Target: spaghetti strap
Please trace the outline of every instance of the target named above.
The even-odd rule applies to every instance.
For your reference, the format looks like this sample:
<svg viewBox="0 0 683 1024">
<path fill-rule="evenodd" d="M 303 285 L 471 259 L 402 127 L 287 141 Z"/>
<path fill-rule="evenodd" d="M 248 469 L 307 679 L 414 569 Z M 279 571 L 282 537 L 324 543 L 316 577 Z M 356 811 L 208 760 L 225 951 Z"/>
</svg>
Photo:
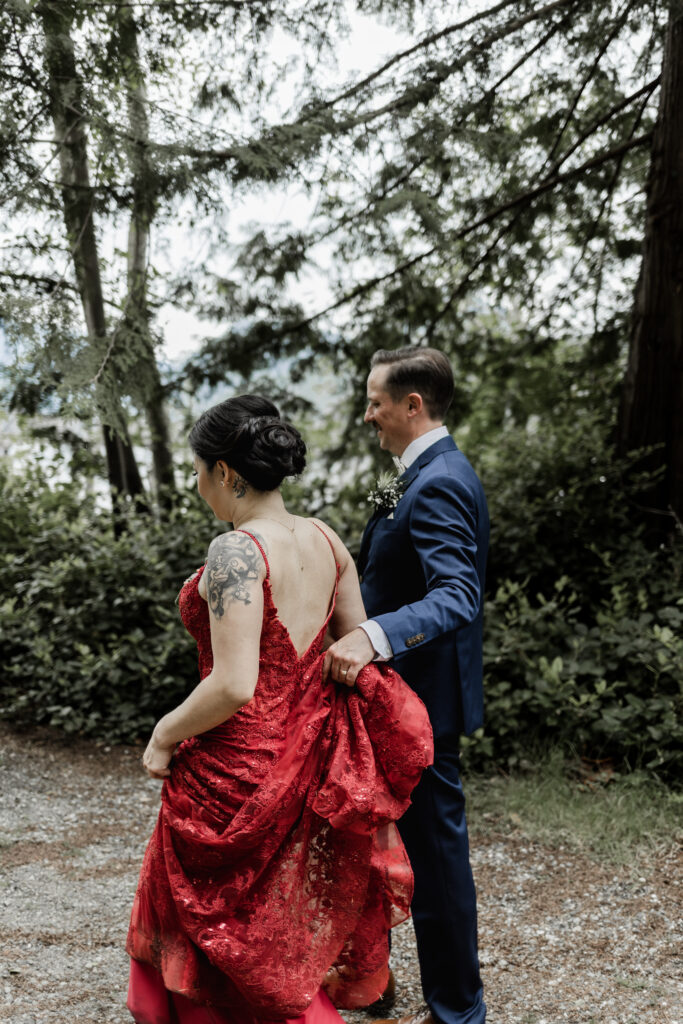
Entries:
<svg viewBox="0 0 683 1024">
<path fill-rule="evenodd" d="M 324 530 L 315 522 L 311 518 L 310 522 L 319 530 L 319 532 L 323 535 L 327 541 L 329 545 L 332 552 L 336 567 L 337 571 L 337 575 L 339 575 L 339 570 L 340 568 L 332 542 L 330 538 Z"/>
<path fill-rule="evenodd" d="M 263 546 L 254 535 L 243 529 L 240 529 L 236 532 L 241 532 L 249 536 L 256 545 L 262 555 L 266 568 L 266 580 L 270 580 L 270 567 Z"/>
</svg>

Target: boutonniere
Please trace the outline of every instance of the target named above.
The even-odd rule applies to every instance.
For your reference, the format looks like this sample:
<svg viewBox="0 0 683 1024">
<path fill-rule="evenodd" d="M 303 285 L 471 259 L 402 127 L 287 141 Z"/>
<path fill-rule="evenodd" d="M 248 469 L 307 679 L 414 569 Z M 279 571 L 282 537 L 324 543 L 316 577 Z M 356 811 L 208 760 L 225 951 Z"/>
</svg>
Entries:
<svg viewBox="0 0 683 1024">
<path fill-rule="evenodd" d="M 396 507 L 403 493 L 403 485 L 396 474 L 389 472 L 383 472 L 378 477 L 374 487 L 368 494 L 367 499 L 370 504 L 378 511 L 391 511 Z"/>
</svg>

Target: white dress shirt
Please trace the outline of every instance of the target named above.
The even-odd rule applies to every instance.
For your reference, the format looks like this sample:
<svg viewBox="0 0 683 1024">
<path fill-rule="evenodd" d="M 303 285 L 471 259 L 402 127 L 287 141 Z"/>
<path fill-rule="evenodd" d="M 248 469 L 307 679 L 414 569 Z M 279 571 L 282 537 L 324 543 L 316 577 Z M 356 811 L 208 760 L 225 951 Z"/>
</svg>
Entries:
<svg viewBox="0 0 683 1024">
<path fill-rule="evenodd" d="M 447 427 L 442 425 L 421 435 L 410 443 L 399 458 L 404 472 L 424 451 L 443 438 L 449 436 Z M 374 661 L 386 661 L 391 659 L 393 655 L 393 650 L 386 634 L 380 625 L 374 620 L 368 620 L 358 625 L 366 632 L 375 651 Z"/>
</svg>

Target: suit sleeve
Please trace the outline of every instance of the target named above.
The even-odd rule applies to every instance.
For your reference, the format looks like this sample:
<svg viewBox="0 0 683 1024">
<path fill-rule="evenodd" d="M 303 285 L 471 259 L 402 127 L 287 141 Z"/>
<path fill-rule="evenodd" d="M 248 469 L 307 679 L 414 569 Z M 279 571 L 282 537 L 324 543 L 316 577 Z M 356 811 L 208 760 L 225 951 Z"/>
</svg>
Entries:
<svg viewBox="0 0 683 1024">
<path fill-rule="evenodd" d="M 479 612 L 482 597 L 477 568 L 477 507 L 473 495 L 454 477 L 445 474 L 431 480 L 417 496 L 411 511 L 410 536 L 424 574 L 427 592 L 421 600 L 403 606 L 396 611 L 372 617 L 386 633 L 395 656 L 416 648 L 444 634 L 472 623 Z"/>
</svg>

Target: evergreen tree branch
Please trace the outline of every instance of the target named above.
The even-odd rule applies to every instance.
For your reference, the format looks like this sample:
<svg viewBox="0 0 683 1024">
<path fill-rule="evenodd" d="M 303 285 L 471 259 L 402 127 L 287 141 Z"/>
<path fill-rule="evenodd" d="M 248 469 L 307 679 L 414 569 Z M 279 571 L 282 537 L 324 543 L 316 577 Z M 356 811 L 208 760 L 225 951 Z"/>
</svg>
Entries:
<svg viewBox="0 0 683 1024">
<path fill-rule="evenodd" d="M 486 263 L 501 241 L 512 229 L 518 220 L 524 207 L 520 207 L 513 217 L 499 229 L 492 241 L 460 280 L 438 313 L 434 316 L 427 330 L 427 336 L 431 338 L 438 323 L 445 317 L 459 297 L 464 293 L 479 268 Z M 608 203 L 612 198 L 617 185 L 627 150 L 625 148 L 616 160 L 615 170 L 590 233 L 585 241 L 578 259 L 574 262 L 572 272 L 567 276 L 570 280 L 574 273 L 585 258 L 588 246 L 596 234 Z M 621 103 L 608 114 L 610 118 L 634 100 L 645 94 L 645 98 L 639 109 L 626 139 L 627 143 L 632 140 L 645 112 L 651 93 L 659 82 L 658 77 Z M 559 168 L 565 157 L 555 164 L 555 169 Z"/>
<path fill-rule="evenodd" d="M 441 308 L 433 317 L 426 331 L 427 338 L 431 340 L 438 323 L 442 321 L 456 302 L 466 290 L 478 270 L 486 263 L 501 241 L 511 230 L 521 215 L 521 208 L 499 229 L 493 239 L 452 290 L 448 298 Z"/>
<path fill-rule="evenodd" d="M 174 9 L 187 8 L 191 9 L 203 6 L 217 6 L 223 8 L 229 8 L 236 11 L 247 10 L 253 5 L 253 0 L 183 0 L 173 0 L 172 4 L 166 4 Z M 162 6 L 158 0 L 86 0 L 86 6 L 90 8 L 131 9 L 152 10 Z"/>
<path fill-rule="evenodd" d="M 622 29 L 629 15 L 637 0 L 630 0 L 625 5 L 620 16 L 615 21 L 610 32 L 606 36 L 599 49 L 588 71 L 584 76 L 577 89 L 550 151 L 545 161 L 543 169 L 552 161 L 558 149 L 562 139 L 572 119 L 585 90 L 593 79 L 602 59 L 616 37 Z"/>
<path fill-rule="evenodd" d="M 483 93 L 482 100 L 490 100 L 498 91 L 502 85 L 527 63 L 540 50 L 571 20 L 572 13 L 568 12 L 565 17 L 554 23 L 544 35 L 527 51 L 491 86 Z"/>
<path fill-rule="evenodd" d="M 25 283 L 34 285 L 46 293 L 51 294 L 56 291 L 63 290 L 74 293 L 76 297 L 80 295 L 78 287 L 67 280 L 65 276 L 55 277 L 47 275 L 34 274 L 0 269 L 0 278 L 5 278 L 14 283 Z M 104 298 L 104 304 L 119 312 L 121 308 L 119 304 Z M 7 290 L 8 286 L 0 283 L 0 289 Z"/>
<path fill-rule="evenodd" d="M 368 125 L 379 118 L 405 108 L 411 108 L 420 103 L 426 103 L 437 92 L 439 87 L 453 74 L 461 70 L 481 53 L 503 39 L 558 9 L 571 5 L 576 6 L 577 0 L 554 0 L 544 6 L 525 15 L 514 18 L 484 36 L 462 55 L 442 67 L 429 78 L 416 87 L 404 90 L 402 94 L 381 107 L 341 121 L 336 127 L 342 131 L 348 131 L 360 125 Z"/>
<path fill-rule="evenodd" d="M 589 245 L 595 237 L 603 221 L 607 208 L 611 206 L 621 173 L 626 152 L 616 160 L 614 171 L 608 184 L 597 215 L 577 257 L 567 278 L 567 282 L 571 281 L 579 267 L 586 257 Z M 597 279 L 593 304 L 593 312 L 594 328 L 597 332 L 598 306 L 601 292 L 607 240 L 605 240 L 602 247 L 602 252 L 598 266 Z M 646 97 L 635 116 L 629 132 L 628 139 L 633 138 L 641 123 L 646 109 L 649 97 Z"/>
<path fill-rule="evenodd" d="M 25 11 L 20 14 L 15 8 L 11 22 L 11 32 L 14 44 L 14 51 L 17 56 L 23 75 L 19 82 L 25 88 L 29 83 L 36 92 L 46 95 L 48 91 L 44 82 L 40 79 L 33 62 L 24 55 L 21 44 L 23 40 L 19 33 L 18 21 L 22 20 L 21 30 L 25 31 L 26 19 L 31 16 Z"/>
<path fill-rule="evenodd" d="M 416 53 L 433 45 L 447 36 L 462 30 L 487 18 L 492 17 L 509 7 L 516 5 L 517 0 L 502 0 L 498 4 L 482 12 L 476 14 L 459 23 L 455 23 L 425 37 L 412 46 L 396 54 L 374 71 L 350 87 L 329 100 L 319 102 L 313 105 L 311 113 L 316 113 L 322 110 L 329 109 L 346 100 L 352 98 L 380 77 L 397 64 Z M 297 123 L 301 123 L 311 117 L 310 113 L 307 117 L 300 118 Z"/>
<path fill-rule="evenodd" d="M 553 165 L 548 173 L 548 177 L 554 175 L 570 156 L 589 138 L 615 116 L 629 106 L 638 99 L 644 96 L 648 99 L 651 94 L 661 82 L 661 74 L 656 77 L 635 92 L 624 98 L 603 115 L 593 121 L 577 138 L 574 142 Z"/>
<path fill-rule="evenodd" d="M 537 185 L 500 204 L 492 210 L 459 230 L 452 236 L 452 240 L 460 240 L 475 230 L 498 219 L 502 214 L 518 207 L 528 205 L 544 194 L 574 179 L 582 177 L 586 173 L 614 160 L 622 159 L 629 150 L 651 144 L 654 130 L 650 130 L 634 138 L 629 138 L 608 150 L 593 156 L 582 164 L 563 173 L 547 177 Z"/>
<path fill-rule="evenodd" d="M 375 192 L 362 207 L 343 215 L 326 230 L 321 231 L 307 239 L 306 243 L 307 249 L 333 237 L 341 230 L 349 225 L 369 217 L 380 203 L 391 196 L 396 190 L 409 181 L 413 174 L 428 162 L 433 154 L 424 152 L 407 166 L 400 174 L 385 185 L 379 192 Z"/>
<path fill-rule="evenodd" d="M 488 10 L 431 35 L 414 46 L 397 55 L 370 76 L 328 101 L 311 104 L 295 121 L 269 129 L 263 136 L 244 143 L 232 142 L 229 146 L 210 148 L 200 146 L 148 141 L 150 150 L 197 161 L 196 173 L 221 169 L 229 160 L 234 162 L 233 176 L 237 179 L 253 176 L 254 164 L 261 165 L 260 175 L 273 180 L 302 159 L 310 156 L 326 135 L 347 133 L 362 125 L 367 126 L 381 117 L 428 101 L 451 75 L 462 69 L 483 51 L 510 35 L 560 9 L 576 8 L 577 0 L 555 0 L 520 16 L 508 20 L 485 35 L 455 60 L 439 68 L 416 87 L 410 87 L 382 107 L 355 115 L 348 115 L 336 121 L 321 116 L 343 100 L 356 94 L 397 60 L 402 59 L 419 49 L 431 45 L 443 36 L 514 5 L 513 0 L 504 0 Z M 128 143 L 135 142 L 129 132 L 113 127 L 115 135 Z M 546 41 L 560 28 L 561 22 L 543 35 Z M 304 128 L 317 119 L 316 131 L 311 133 Z M 500 84 L 514 72 L 512 70 L 501 77 Z M 529 58 L 523 55 L 514 70 Z M 540 46 L 537 42 L 529 53 L 537 51 Z M 273 159 L 273 151 L 277 151 L 277 164 Z"/>
<path fill-rule="evenodd" d="M 48 167 L 58 158 L 61 160 L 63 148 L 67 145 L 66 136 L 60 138 L 49 140 L 49 144 L 53 146 L 54 150 L 48 158 L 29 179 L 12 191 L 0 196 L 0 203 L 5 204 L 30 193 L 33 187 L 43 176 Z M 80 130 L 85 119 L 85 115 L 80 114 L 74 122 L 74 130 Z M 60 182 L 60 187 L 64 187 L 66 183 Z M 67 186 L 72 187 L 70 180 Z"/>
<path fill-rule="evenodd" d="M 427 102 L 450 76 L 462 69 L 484 51 L 503 39 L 558 10 L 572 8 L 574 14 L 577 3 L 583 5 L 591 0 L 554 0 L 524 15 L 509 19 L 502 25 L 486 34 L 455 60 L 445 64 L 417 86 L 407 88 L 397 97 L 380 107 L 360 114 L 343 116 L 337 121 L 323 116 L 339 103 L 344 95 L 352 96 L 361 91 L 361 83 L 328 101 L 311 104 L 293 121 L 269 129 L 264 135 L 243 144 L 232 144 L 227 147 L 211 148 L 150 143 L 155 149 L 189 157 L 200 162 L 196 170 L 202 171 L 219 169 L 230 160 L 235 160 L 234 176 L 249 177 L 248 169 L 254 160 L 263 162 L 267 167 L 267 176 L 274 178 L 295 164 L 297 160 L 310 156 L 326 135 L 340 135 L 363 125 L 368 125 L 382 117 Z M 487 13 L 512 5 L 511 0 L 506 0 Z M 312 122 L 316 122 L 316 131 L 312 133 L 304 129 Z M 279 151 L 277 166 L 273 165 L 273 149 Z"/>
<path fill-rule="evenodd" d="M 322 317 L 346 304 L 356 298 L 371 291 L 379 285 L 401 274 L 439 250 L 437 246 L 433 246 L 428 249 L 405 261 L 384 274 L 376 276 L 358 285 L 343 295 L 337 300 L 318 312 L 292 325 L 288 324 L 276 332 L 276 336 L 294 331 L 301 331 Z"/>
<path fill-rule="evenodd" d="M 17 129 L 11 137 L 3 142 L 5 150 L 7 150 L 21 139 L 22 134 L 34 124 L 36 120 L 48 112 L 50 106 L 46 102 L 39 106 L 38 110 L 33 113 L 29 119 L 20 126 Z M 53 145 L 55 140 L 49 140 L 48 144 Z"/>
<path fill-rule="evenodd" d="M 480 217 L 461 228 L 449 237 L 449 242 L 460 241 L 479 228 L 494 222 L 502 215 L 521 206 L 528 206 L 542 195 L 615 159 L 622 158 L 630 150 L 650 144 L 654 135 L 651 130 L 593 157 L 581 165 L 562 174 L 558 174 L 504 202 Z M 379 285 L 403 273 L 439 250 L 440 246 L 433 246 L 428 249 L 405 261 L 384 274 L 372 278 L 358 285 L 320 311 L 293 325 L 288 325 L 278 334 L 303 329 L 322 317 L 372 290 Z"/>
<path fill-rule="evenodd" d="M 0 269 L 0 278 L 6 278 L 12 282 L 24 282 L 38 286 L 47 293 L 51 293 L 60 289 L 65 289 L 79 295 L 78 288 L 69 282 L 63 277 L 52 277 L 48 275 L 33 274 L 25 272 L 17 272 Z"/>
<path fill-rule="evenodd" d="M 149 150 L 164 154 L 200 160 L 210 159 L 214 168 L 218 168 L 225 160 L 233 159 L 237 162 L 244 160 L 247 152 L 256 142 L 243 144 L 236 143 L 229 147 L 212 149 L 188 145 L 157 142 L 148 138 L 145 145 Z M 571 13 L 556 23 L 491 86 L 481 96 L 477 103 L 490 99 L 500 87 L 539 51 L 566 23 Z M 503 34 L 514 30 L 558 7 L 566 7 L 572 0 L 555 0 L 541 9 L 507 23 L 503 28 Z M 502 37 L 499 32 L 484 39 L 450 67 L 456 70 L 474 57 L 479 50 Z M 131 131 L 107 124 L 107 130 L 126 144 L 135 146 L 139 141 Z M 481 20 L 481 14 L 432 35 L 424 43 L 436 41 L 440 36 L 460 29 L 472 22 Z M 346 130 L 361 123 L 367 123 L 382 111 L 378 111 L 354 119 L 341 129 Z M 283 130 L 300 126 L 312 117 L 308 114 L 296 122 L 277 130 L 278 134 Z M 510 5 L 512 0 L 506 0 L 483 14 L 493 14 Z M 344 97 L 340 95 L 327 103 L 316 106 L 316 111 L 331 106 Z M 465 116 L 458 119 L 458 125 L 463 125 L 476 103 L 469 103 Z M 401 104 L 402 100 L 397 100 L 382 109 L 388 111 Z M 158 107 L 145 96 L 141 102 Z M 378 199 L 373 199 L 365 209 L 371 209 Z M 403 52 L 404 56 L 420 47 L 413 47 Z M 111 192 L 105 185 L 102 190 L 106 195 Z M 60 145 L 53 140 L 44 140 L 52 145 Z M 399 187 L 404 178 L 397 181 L 393 187 Z M 417 169 L 423 161 L 421 159 L 414 168 Z M 383 192 L 381 199 L 387 194 Z M 335 227 L 331 233 L 339 229 Z"/>
<path fill-rule="evenodd" d="M 380 192 L 371 195 L 363 207 L 345 214 L 327 229 L 309 238 L 306 242 L 307 249 L 329 239 L 350 224 L 370 216 L 377 205 L 394 193 L 399 188 L 408 182 L 414 173 L 427 163 L 434 155 L 429 152 L 421 154 L 397 177 L 383 187 Z M 568 14 L 565 18 L 556 23 L 476 100 L 471 101 L 454 125 L 454 129 L 461 129 L 474 109 L 480 104 L 490 101 L 503 84 L 519 70 L 564 27 L 572 14 Z"/>
</svg>

